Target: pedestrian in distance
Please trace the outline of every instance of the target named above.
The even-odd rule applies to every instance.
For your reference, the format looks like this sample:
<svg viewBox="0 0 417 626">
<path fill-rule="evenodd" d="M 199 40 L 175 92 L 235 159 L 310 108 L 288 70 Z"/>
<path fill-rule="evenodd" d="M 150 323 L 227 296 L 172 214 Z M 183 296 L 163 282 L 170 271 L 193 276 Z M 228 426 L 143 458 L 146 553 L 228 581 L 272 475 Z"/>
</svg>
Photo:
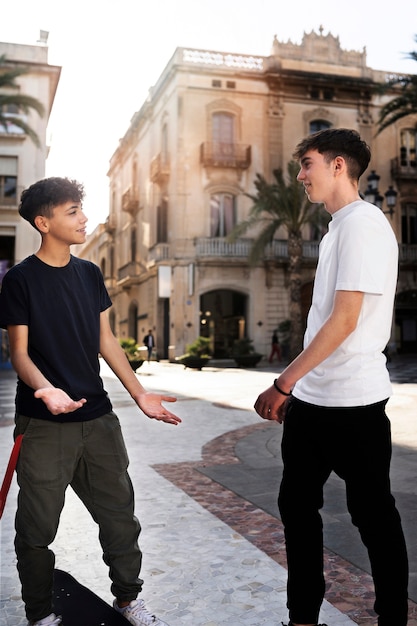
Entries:
<svg viewBox="0 0 417 626">
<path fill-rule="evenodd" d="M 155 341 L 154 337 L 152 333 L 152 329 L 148 329 L 148 334 L 144 337 L 143 342 L 146 347 L 147 347 L 148 358 L 147 359 L 149 363 L 150 361 L 152 356 L 152 352 L 155 345 Z"/>
<path fill-rule="evenodd" d="M 378 626 L 406 626 L 408 610 L 408 559 L 401 521 L 390 486 L 391 433 L 384 407 L 392 391 L 383 351 L 390 338 L 398 261 L 398 245 L 390 224 L 379 208 L 362 200 L 359 193 L 359 179 L 368 166 L 371 156 L 369 147 L 355 131 L 347 129 L 327 129 L 308 136 L 297 145 L 294 156 L 300 163 L 299 178 L 311 203 L 322 203 L 331 216 L 328 232 L 321 241 L 311 306 L 308 317 L 303 350 L 256 400 L 255 409 L 262 418 L 283 423 L 282 455 L 283 472 L 278 501 L 281 518 L 284 526 L 288 566 L 287 604 L 291 626 L 313 626 L 317 624 L 325 590 L 323 567 L 323 536 L 320 510 L 323 505 L 323 488 L 332 470 L 345 481 L 348 510 L 368 552 L 375 589 L 375 611 L 378 616 Z"/>
<path fill-rule="evenodd" d="M 71 245 L 85 242 L 87 218 L 83 211 L 84 188 L 82 184 L 66 178 L 52 177 L 36 182 L 22 193 L 19 213 L 40 233 L 41 243 L 38 251 L 10 269 L 4 277 L 0 297 L 0 325 L 8 330 L 12 364 L 18 376 L 15 435 L 24 434 L 17 470 L 19 488 L 15 544 L 18 569 L 29 626 L 54 626 L 62 622 L 54 612 L 52 590 L 55 556 L 49 547 L 56 534 L 67 488 L 70 484 L 98 524 L 104 562 L 108 565 L 115 608 L 134 626 L 166 626 L 164 622 L 149 613 L 139 597 L 143 582 L 139 577 L 142 555 L 138 542 L 140 524 L 134 513 L 134 492 L 128 472 L 128 457 L 119 422 L 103 385 L 99 369 L 99 354 L 106 361 L 143 413 L 150 418 L 175 425 L 182 421 L 162 404 L 176 401 L 174 397 L 147 392 L 134 374 L 118 341 L 111 331 L 107 313 L 111 303 L 99 268 L 91 262 L 74 257 L 70 251 Z"/>
<path fill-rule="evenodd" d="M 277 333 L 278 332 L 274 331 L 272 336 L 271 345 L 271 350 L 269 358 L 269 363 L 272 363 L 273 361 L 274 356 L 276 355 L 278 363 L 279 362 L 281 361 L 281 350 Z"/>
</svg>

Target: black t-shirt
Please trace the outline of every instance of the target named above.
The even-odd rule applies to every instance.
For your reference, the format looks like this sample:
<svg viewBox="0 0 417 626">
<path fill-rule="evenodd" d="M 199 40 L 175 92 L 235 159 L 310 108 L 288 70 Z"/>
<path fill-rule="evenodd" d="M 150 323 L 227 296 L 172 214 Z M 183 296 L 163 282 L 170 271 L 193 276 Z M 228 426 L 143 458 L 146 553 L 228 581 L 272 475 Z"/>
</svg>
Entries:
<svg viewBox="0 0 417 626">
<path fill-rule="evenodd" d="M 63 389 L 74 401 L 85 397 L 88 401 L 79 409 L 71 413 L 55 416 L 50 413 L 42 400 L 34 398 L 34 391 L 18 378 L 16 408 L 18 413 L 26 416 L 62 422 L 79 421 L 94 419 L 110 411 L 112 407 L 99 374 L 100 313 L 112 305 L 98 267 L 91 262 L 72 256 L 65 267 L 55 267 L 45 264 L 37 256 L 32 255 L 8 271 L 3 279 L 0 297 L 0 326 L 5 328 L 9 325 L 27 325 L 29 330 L 28 349 L 29 356 L 44 375 L 54 386 Z"/>
</svg>

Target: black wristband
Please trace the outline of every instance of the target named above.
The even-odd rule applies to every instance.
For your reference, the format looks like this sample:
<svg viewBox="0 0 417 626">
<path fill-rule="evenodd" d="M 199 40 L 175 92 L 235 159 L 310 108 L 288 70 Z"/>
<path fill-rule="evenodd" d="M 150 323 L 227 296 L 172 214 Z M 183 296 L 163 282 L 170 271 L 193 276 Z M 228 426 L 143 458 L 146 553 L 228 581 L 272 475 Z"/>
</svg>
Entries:
<svg viewBox="0 0 417 626">
<path fill-rule="evenodd" d="M 281 394 L 288 397 L 292 395 L 290 391 L 289 393 L 283 391 L 278 385 L 277 382 L 278 379 L 275 379 L 273 384 L 274 384 L 275 389 Z"/>
</svg>

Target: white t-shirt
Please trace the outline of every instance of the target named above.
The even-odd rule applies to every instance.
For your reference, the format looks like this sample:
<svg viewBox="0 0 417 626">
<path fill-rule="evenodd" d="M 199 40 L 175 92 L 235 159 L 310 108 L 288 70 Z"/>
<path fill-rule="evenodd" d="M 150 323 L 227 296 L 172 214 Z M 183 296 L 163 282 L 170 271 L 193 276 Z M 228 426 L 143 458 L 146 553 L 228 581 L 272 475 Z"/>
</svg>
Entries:
<svg viewBox="0 0 417 626">
<path fill-rule="evenodd" d="M 364 292 L 364 298 L 357 327 L 328 358 L 298 381 L 293 390 L 293 395 L 300 400 L 321 406 L 365 406 L 388 398 L 393 393 L 386 365 L 386 359 L 382 352 L 390 338 L 398 268 L 398 245 L 392 229 L 387 219 L 380 209 L 369 203 L 359 200 L 344 207 L 333 214 L 328 233 L 323 238 L 320 247 L 311 308 L 309 312 L 304 342 L 304 346 L 308 345 L 330 315 L 333 305 L 335 291 L 339 290 Z"/>
</svg>

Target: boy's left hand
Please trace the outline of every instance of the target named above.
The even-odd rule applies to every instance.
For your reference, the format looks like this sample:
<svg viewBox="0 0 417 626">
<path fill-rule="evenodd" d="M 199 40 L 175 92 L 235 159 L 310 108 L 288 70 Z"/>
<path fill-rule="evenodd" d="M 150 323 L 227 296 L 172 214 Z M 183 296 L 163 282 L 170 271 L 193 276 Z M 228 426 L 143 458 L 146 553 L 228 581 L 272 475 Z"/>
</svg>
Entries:
<svg viewBox="0 0 417 626">
<path fill-rule="evenodd" d="M 176 398 L 172 396 L 168 396 L 147 392 L 140 395 L 137 399 L 137 403 L 139 407 L 149 418 L 154 419 L 175 425 L 177 425 L 182 422 L 181 418 L 172 413 L 163 406 L 161 402 L 176 402 Z"/>
</svg>

